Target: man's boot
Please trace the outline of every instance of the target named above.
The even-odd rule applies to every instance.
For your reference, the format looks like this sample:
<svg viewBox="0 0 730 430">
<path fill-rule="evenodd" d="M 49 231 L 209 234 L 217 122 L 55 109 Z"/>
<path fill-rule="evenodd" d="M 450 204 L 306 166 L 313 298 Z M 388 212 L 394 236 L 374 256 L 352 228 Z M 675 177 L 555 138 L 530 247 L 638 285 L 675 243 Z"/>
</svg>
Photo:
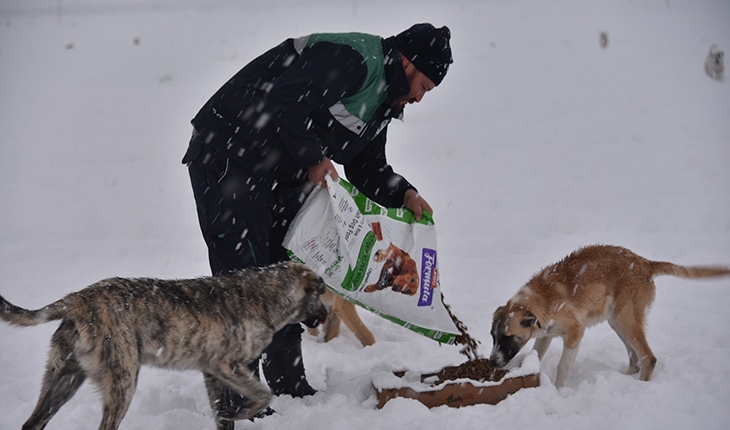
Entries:
<svg viewBox="0 0 730 430">
<path fill-rule="evenodd" d="M 290 395 L 294 397 L 302 397 L 312 395 L 317 392 L 307 382 L 302 358 L 301 341 L 301 334 L 303 330 L 300 324 L 291 324 L 275 334 L 272 342 L 264 351 L 262 358 L 262 366 L 265 378 L 274 395 Z"/>
</svg>

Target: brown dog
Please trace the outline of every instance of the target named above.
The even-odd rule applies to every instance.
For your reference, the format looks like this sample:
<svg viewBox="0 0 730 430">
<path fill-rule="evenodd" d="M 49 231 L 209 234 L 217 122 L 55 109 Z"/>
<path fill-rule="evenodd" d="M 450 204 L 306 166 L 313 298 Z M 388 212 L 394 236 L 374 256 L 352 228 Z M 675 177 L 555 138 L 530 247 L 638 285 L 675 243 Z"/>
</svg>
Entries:
<svg viewBox="0 0 730 430">
<path fill-rule="evenodd" d="M 671 275 L 686 278 L 716 277 L 730 274 L 730 267 L 683 267 L 671 263 L 646 260 L 625 248 L 602 245 L 593 245 L 577 250 L 558 263 L 544 269 L 533 277 L 508 303 L 495 311 L 491 333 L 494 345 L 489 359 L 498 367 L 504 367 L 530 339 L 536 338 L 534 348 L 541 360 L 553 337 L 562 337 L 565 346 L 559 361 L 555 386 L 562 387 L 568 377 L 586 328 L 606 320 L 624 343 L 629 356 L 628 373 L 640 372 L 641 381 L 650 380 L 657 360 L 648 345 L 644 331 L 645 317 L 655 297 L 654 276 Z"/>
<path fill-rule="evenodd" d="M 381 273 L 377 282 L 366 287 L 363 292 L 373 292 L 392 287 L 393 291 L 400 292 L 407 295 L 415 295 L 418 291 L 419 283 L 419 279 L 416 262 L 411 258 L 409 254 L 391 243 L 387 248 L 378 250 L 374 256 L 374 261 L 384 263 L 381 269 Z"/>
<path fill-rule="evenodd" d="M 302 264 L 290 262 L 232 272 L 224 276 L 183 280 L 133 279 L 114 278 L 101 281 L 38 310 L 32 311 L 17 307 L 0 296 L 0 318 L 15 325 L 32 326 L 61 319 L 60 326 L 53 336 L 41 394 L 35 410 L 23 426 L 27 430 L 42 430 L 54 415 L 74 394 L 88 376 L 96 385 L 102 398 L 103 414 L 99 430 L 116 430 L 128 408 L 135 390 L 140 366 L 146 364 L 173 369 L 196 369 L 203 372 L 207 381 L 215 380 L 244 396 L 248 401 L 241 410 L 229 411 L 210 397 L 219 421 L 250 418 L 269 404 L 271 393 L 252 373 L 248 366 L 271 342 L 273 334 L 288 324 L 326 317 L 326 310 L 319 297 L 325 289 L 322 279 Z"/>
<path fill-rule="evenodd" d="M 341 320 L 352 331 L 363 346 L 369 346 L 375 344 L 375 339 L 372 333 L 359 317 L 356 307 L 356 305 L 341 297 L 327 288 L 320 297 L 325 306 L 328 310 L 327 318 L 322 327 L 324 334 L 324 341 L 328 342 L 339 335 L 340 330 Z M 308 328 L 309 333 L 316 337 L 319 333 L 318 327 Z"/>
</svg>

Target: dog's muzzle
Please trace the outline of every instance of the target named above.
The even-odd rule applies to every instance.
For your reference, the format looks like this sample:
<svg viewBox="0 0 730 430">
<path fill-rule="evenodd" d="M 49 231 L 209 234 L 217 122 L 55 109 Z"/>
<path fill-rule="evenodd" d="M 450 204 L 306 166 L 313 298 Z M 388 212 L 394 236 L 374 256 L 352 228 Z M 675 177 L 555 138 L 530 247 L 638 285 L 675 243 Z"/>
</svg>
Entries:
<svg viewBox="0 0 730 430">
<path fill-rule="evenodd" d="M 317 325 L 323 324 L 326 320 L 326 316 L 323 318 L 317 317 L 313 317 L 303 321 L 302 322 L 304 325 L 310 328 L 315 328 L 319 326 Z"/>
<path fill-rule="evenodd" d="M 503 355 L 501 352 L 497 351 L 493 351 L 490 355 L 489 359 L 493 366 L 497 368 L 501 368 L 505 366 L 506 365 L 508 361 L 505 360 Z"/>
<path fill-rule="evenodd" d="M 515 336 L 505 336 L 499 336 L 499 340 L 494 342 L 494 345 L 490 355 L 490 360 L 496 368 L 501 368 L 507 365 L 517 354 L 521 349 L 523 345 L 516 341 Z"/>
<path fill-rule="evenodd" d="M 319 324 L 323 324 L 326 320 L 328 316 L 328 312 L 327 309 L 322 302 L 318 300 L 317 306 L 314 310 L 310 310 L 308 316 L 309 317 L 302 321 L 304 325 L 310 328 L 316 328 Z"/>
</svg>

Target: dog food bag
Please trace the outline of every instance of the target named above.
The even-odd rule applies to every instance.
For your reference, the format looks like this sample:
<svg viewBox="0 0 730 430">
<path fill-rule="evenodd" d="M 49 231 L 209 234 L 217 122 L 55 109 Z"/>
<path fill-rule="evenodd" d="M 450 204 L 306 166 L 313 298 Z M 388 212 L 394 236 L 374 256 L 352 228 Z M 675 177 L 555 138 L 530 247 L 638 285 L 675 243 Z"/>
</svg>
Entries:
<svg viewBox="0 0 730 430">
<path fill-rule="evenodd" d="M 327 177 L 327 188 L 319 188 L 312 192 L 290 226 L 283 243 L 292 259 L 303 262 L 322 277 L 331 290 L 350 301 L 395 323 L 442 343 L 453 344 L 460 333 L 444 305 L 439 283 L 435 224 L 430 214 L 424 212 L 422 219 L 416 222 L 413 212 L 403 208 L 386 208 L 372 201 L 343 179 L 334 181 Z"/>
</svg>

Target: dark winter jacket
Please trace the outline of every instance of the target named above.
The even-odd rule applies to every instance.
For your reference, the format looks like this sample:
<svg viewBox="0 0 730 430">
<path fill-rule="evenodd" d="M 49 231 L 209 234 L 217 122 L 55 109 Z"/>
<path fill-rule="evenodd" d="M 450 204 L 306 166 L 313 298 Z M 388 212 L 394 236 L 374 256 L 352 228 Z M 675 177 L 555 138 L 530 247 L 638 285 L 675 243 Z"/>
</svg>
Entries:
<svg viewBox="0 0 730 430">
<path fill-rule="evenodd" d="M 384 206 L 401 207 L 406 189 L 416 189 L 387 164 L 385 150 L 387 127 L 391 119 L 402 116 L 402 109 L 389 107 L 387 101 L 408 94 L 409 85 L 392 37 L 387 39 L 360 33 L 316 34 L 296 39 L 289 39 L 255 59 L 241 70 L 213 95 L 192 121 L 194 127 L 208 142 L 227 152 L 230 159 L 270 183 L 297 185 L 307 180 L 307 168 L 318 164 L 325 156 L 344 166 L 347 179 L 366 195 Z M 196 157 L 200 149 L 191 147 L 183 161 L 187 162 Z"/>
</svg>

